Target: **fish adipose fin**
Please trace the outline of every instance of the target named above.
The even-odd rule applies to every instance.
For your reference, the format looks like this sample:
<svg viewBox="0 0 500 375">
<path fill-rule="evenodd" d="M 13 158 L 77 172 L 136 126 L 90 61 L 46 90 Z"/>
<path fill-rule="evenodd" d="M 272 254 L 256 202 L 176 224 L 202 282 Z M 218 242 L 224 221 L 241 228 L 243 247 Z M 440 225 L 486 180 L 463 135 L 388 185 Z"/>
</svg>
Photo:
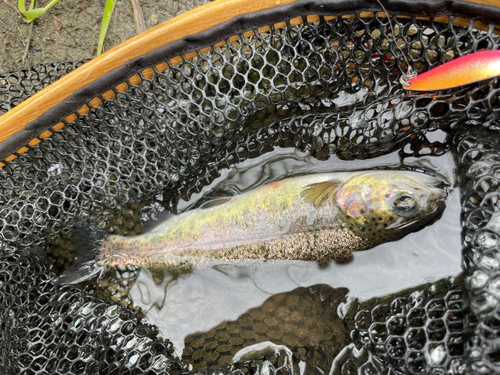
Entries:
<svg viewBox="0 0 500 375">
<path fill-rule="evenodd" d="M 333 200 L 334 196 L 338 189 L 341 185 L 341 181 L 337 180 L 330 180 L 328 181 L 307 185 L 301 193 L 301 196 L 304 202 L 313 204 L 316 208 L 320 206 L 327 200 Z"/>
<path fill-rule="evenodd" d="M 76 250 L 76 254 L 71 266 L 63 272 L 60 276 L 55 279 L 54 283 L 55 285 L 76 284 L 91 278 L 95 275 L 103 272 L 103 267 L 98 263 L 99 250 L 99 246 L 104 239 L 110 235 L 109 233 L 102 229 L 92 225 L 91 225 L 75 230 L 74 234 Z"/>
</svg>

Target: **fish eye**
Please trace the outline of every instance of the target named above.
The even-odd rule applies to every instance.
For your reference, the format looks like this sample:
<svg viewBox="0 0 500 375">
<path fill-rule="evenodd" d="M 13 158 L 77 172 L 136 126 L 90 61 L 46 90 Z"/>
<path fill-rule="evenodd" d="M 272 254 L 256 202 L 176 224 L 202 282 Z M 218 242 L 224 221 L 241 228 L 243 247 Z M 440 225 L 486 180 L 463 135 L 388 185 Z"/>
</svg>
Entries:
<svg viewBox="0 0 500 375">
<path fill-rule="evenodd" d="M 407 217 L 413 215 L 418 209 L 418 205 L 414 198 L 410 195 L 405 193 L 395 199 L 394 204 L 394 209 L 396 213 L 400 216 Z"/>
<path fill-rule="evenodd" d="M 403 195 L 399 197 L 397 201 L 399 202 L 397 203 L 403 203 L 408 202 L 414 199 L 411 196 L 407 195 Z"/>
</svg>

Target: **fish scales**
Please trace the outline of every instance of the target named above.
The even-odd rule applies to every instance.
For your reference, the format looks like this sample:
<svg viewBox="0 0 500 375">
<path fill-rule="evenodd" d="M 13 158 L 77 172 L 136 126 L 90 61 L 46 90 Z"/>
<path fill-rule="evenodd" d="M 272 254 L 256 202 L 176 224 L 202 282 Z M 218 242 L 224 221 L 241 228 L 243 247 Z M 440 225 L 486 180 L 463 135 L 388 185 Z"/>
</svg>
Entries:
<svg viewBox="0 0 500 375">
<path fill-rule="evenodd" d="M 110 236 L 108 241 L 102 246 L 101 259 L 105 260 L 118 252 L 124 253 L 129 250 L 135 254 L 133 263 L 140 265 L 144 257 L 151 257 L 154 250 L 156 260 L 162 254 L 193 255 L 201 255 L 203 251 L 211 251 L 210 256 L 233 259 L 245 257 L 252 258 L 262 258 L 262 248 L 283 248 L 285 242 L 290 241 L 290 248 L 298 248 L 292 244 L 300 241 L 303 245 L 306 237 L 311 244 L 314 239 L 306 233 L 301 236 L 291 234 L 330 228 L 340 229 L 346 225 L 338 215 L 338 207 L 327 202 L 323 207 L 316 208 L 302 199 L 300 195 L 307 185 L 345 177 L 340 174 L 324 174 L 302 178 L 292 178 L 269 184 L 242 195 L 233 198 L 229 203 L 203 210 L 199 209 L 171 219 L 156 228 L 150 233 L 132 237 Z M 334 233 L 338 236 L 354 237 L 347 231 L 338 231 Z M 124 259 L 117 258 L 112 265 L 120 264 Z M 286 259 L 283 255 L 274 259 Z M 287 259 L 296 259 L 289 255 Z M 272 253 L 277 256 L 277 250 Z"/>
<path fill-rule="evenodd" d="M 446 194 L 443 181 L 427 174 L 408 171 L 360 171 L 316 174 L 289 178 L 271 183 L 240 195 L 208 202 L 197 209 L 172 217 L 147 233 L 131 237 L 111 235 L 98 228 L 87 227 L 76 237 L 77 253 L 74 264 L 57 280 L 59 284 L 80 282 L 106 267 L 122 265 L 146 266 L 155 268 L 169 266 L 179 257 L 206 257 L 228 259 L 248 258 L 310 260 L 317 261 L 322 267 L 332 260 L 343 263 L 352 260 L 352 252 L 369 249 L 381 243 L 397 239 L 424 226 L 439 216 L 443 209 Z"/>
</svg>

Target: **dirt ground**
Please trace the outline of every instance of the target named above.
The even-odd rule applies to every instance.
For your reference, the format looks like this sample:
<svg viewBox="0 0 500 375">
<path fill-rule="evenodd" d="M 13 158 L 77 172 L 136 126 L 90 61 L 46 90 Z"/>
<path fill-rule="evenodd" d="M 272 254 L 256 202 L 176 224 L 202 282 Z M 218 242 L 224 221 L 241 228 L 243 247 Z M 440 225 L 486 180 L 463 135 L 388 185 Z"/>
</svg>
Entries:
<svg viewBox="0 0 500 375">
<path fill-rule="evenodd" d="M 52 62 L 74 61 L 82 59 L 94 58 L 96 55 L 98 40 L 105 0 L 61 0 L 45 14 L 40 17 L 30 24 L 26 23 L 17 9 L 18 5 L 16 0 L 0 0 L 0 72 L 12 71 L 24 67 Z M 138 0 L 143 16 L 146 29 L 150 28 L 191 9 L 211 1 L 207 0 Z M 116 4 L 104 44 L 105 51 L 138 34 L 135 21 L 132 0 L 119 0 Z M 43 7 L 51 0 L 38 0 L 35 7 Z M 31 0 L 25 0 L 27 8 Z"/>
</svg>

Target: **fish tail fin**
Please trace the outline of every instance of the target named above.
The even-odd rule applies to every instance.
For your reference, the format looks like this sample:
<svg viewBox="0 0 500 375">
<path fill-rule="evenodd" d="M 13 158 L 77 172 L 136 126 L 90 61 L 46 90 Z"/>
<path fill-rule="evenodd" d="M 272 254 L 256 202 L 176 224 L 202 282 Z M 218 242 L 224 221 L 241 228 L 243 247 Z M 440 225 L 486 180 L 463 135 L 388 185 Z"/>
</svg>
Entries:
<svg viewBox="0 0 500 375">
<path fill-rule="evenodd" d="M 97 274 L 102 274 L 104 269 L 98 260 L 99 258 L 99 246 L 110 234 L 106 231 L 93 225 L 88 225 L 88 226 L 74 230 L 74 234 L 76 250 L 76 254 L 71 266 L 55 279 L 54 283 L 57 285 L 72 284 L 76 284 L 91 278 Z"/>
</svg>

